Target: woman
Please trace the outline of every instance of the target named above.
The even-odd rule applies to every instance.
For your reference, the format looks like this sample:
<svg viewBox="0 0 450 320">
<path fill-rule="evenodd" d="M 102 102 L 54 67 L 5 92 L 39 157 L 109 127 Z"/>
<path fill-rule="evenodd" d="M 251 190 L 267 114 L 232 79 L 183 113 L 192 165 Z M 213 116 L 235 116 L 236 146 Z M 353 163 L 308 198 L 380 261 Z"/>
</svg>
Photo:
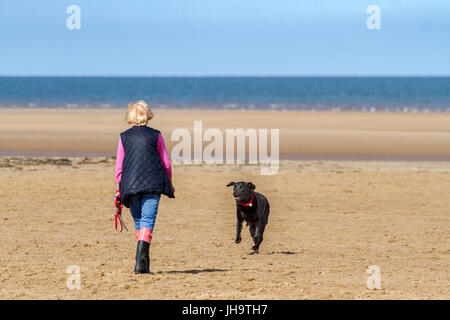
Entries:
<svg viewBox="0 0 450 320">
<path fill-rule="evenodd" d="M 133 217 L 135 226 L 137 243 L 135 273 L 150 273 L 150 267 L 149 250 L 161 194 L 174 198 L 174 188 L 172 182 L 172 172 L 163 137 L 159 131 L 147 126 L 148 121 L 153 118 L 153 114 L 147 104 L 143 101 L 136 101 L 128 105 L 126 120 L 132 127 L 121 133 L 118 146 L 116 165 L 116 182 L 118 186 L 117 194 L 122 204 L 129 208 Z"/>
</svg>

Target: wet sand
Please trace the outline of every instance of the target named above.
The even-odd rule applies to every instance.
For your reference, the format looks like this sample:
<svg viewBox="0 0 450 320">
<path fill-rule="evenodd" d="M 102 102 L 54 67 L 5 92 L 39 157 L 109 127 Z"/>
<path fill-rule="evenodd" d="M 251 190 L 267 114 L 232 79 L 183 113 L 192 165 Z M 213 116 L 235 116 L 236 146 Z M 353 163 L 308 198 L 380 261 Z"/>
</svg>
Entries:
<svg viewBox="0 0 450 320">
<path fill-rule="evenodd" d="M 421 160 L 450 161 L 450 113 L 374 113 L 352 112 L 297 112 L 235 111 L 173 110 L 155 110 L 155 117 L 149 124 L 163 132 L 169 151 L 176 142 L 171 140 L 171 133 L 178 128 L 186 128 L 192 133 L 195 120 L 202 120 L 204 131 L 208 128 L 219 128 L 223 133 L 225 128 L 280 129 L 280 159 L 373 160 Z M 0 155 L 13 156 L 17 155 L 40 156 L 102 156 L 115 155 L 119 133 L 127 128 L 124 118 L 125 110 L 119 109 L 0 109 Z M 204 142 L 203 147 L 208 143 Z"/>
</svg>

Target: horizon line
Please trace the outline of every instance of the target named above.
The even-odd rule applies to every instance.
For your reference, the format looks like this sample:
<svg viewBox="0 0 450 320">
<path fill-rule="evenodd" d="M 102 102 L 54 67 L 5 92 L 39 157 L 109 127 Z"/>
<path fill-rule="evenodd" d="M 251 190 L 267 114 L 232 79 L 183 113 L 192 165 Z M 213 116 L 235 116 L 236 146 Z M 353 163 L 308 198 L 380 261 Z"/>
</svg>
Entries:
<svg viewBox="0 0 450 320">
<path fill-rule="evenodd" d="M 83 75 L 79 74 L 69 75 L 4 75 L 0 74 L 0 78 L 449 78 L 450 74 L 446 75 L 433 74 L 427 75 L 406 75 L 402 74 L 394 75 L 317 75 L 270 75 L 219 75 L 221 74 L 215 75 Z"/>
</svg>

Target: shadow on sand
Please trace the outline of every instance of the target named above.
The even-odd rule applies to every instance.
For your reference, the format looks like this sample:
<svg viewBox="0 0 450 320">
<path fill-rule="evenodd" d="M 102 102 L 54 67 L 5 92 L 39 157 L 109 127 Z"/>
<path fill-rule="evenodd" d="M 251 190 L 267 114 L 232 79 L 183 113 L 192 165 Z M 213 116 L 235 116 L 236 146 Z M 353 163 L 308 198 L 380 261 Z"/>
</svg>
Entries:
<svg viewBox="0 0 450 320">
<path fill-rule="evenodd" d="M 288 255 L 299 254 L 302 252 L 288 251 L 280 251 L 276 252 L 269 252 L 265 254 L 281 254 Z"/>
<path fill-rule="evenodd" d="M 180 270 L 164 271 L 160 271 L 156 273 L 158 274 L 190 274 L 207 273 L 222 272 L 226 272 L 230 270 L 226 269 L 218 269 L 210 268 L 208 269 L 200 269 L 194 270 L 196 269 L 190 270 Z"/>
<path fill-rule="evenodd" d="M 200 269 L 180 270 L 159 271 L 155 273 L 158 274 L 193 274 L 206 273 L 227 272 L 231 270 L 229 269 L 221 269 L 211 268 L 207 268 L 205 269 Z M 270 255 L 273 254 L 280 254 L 289 255 L 298 254 L 302 252 L 288 251 L 279 251 L 275 252 L 271 252 L 265 253 Z M 254 269 L 241 269 L 245 271 L 253 270 Z"/>
</svg>

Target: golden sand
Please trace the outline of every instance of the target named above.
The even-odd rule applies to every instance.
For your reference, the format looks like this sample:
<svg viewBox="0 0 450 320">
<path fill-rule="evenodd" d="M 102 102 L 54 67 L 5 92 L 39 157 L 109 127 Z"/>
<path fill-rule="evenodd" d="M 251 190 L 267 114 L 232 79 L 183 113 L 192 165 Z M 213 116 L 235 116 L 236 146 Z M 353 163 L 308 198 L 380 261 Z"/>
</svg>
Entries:
<svg viewBox="0 0 450 320">
<path fill-rule="evenodd" d="M 261 176 L 255 166 L 174 166 L 175 199 L 162 198 L 151 248 L 151 268 L 154 275 L 137 275 L 133 274 L 135 247 L 132 220 L 128 210 L 123 211 L 124 218 L 131 232 L 115 233 L 113 224 L 114 160 L 105 158 L 60 160 L 19 158 L 0 158 L 0 191 L 2 195 L 0 226 L 0 299 L 313 299 L 450 299 L 449 267 L 450 263 L 448 233 L 450 226 L 450 162 L 344 162 L 296 161 L 282 162 L 279 173 L 273 176 Z M 271 203 L 271 213 L 259 254 L 250 256 L 252 243 L 247 228 L 243 229 L 243 242 L 238 245 L 234 243 L 235 225 L 235 207 L 228 181 L 250 180 L 256 184 L 256 190 L 265 194 Z M 67 276 L 66 270 L 71 264 L 81 267 L 81 290 L 66 288 Z M 381 290 L 366 289 L 367 268 L 371 265 L 379 266 L 381 273 Z"/>
<path fill-rule="evenodd" d="M 124 218 L 131 232 L 115 233 L 113 220 L 114 158 L 43 158 L 0 157 L 0 233 L 0 299 L 370 299 L 450 299 L 450 244 L 448 236 L 450 228 L 450 114 L 365 113 L 155 110 L 155 118 L 150 125 L 163 131 L 169 151 L 173 145 L 169 137 L 175 128 L 192 129 L 194 120 L 203 120 L 203 128 L 280 128 L 280 152 L 282 157 L 320 157 L 439 159 L 446 161 L 282 161 L 278 175 L 262 176 L 255 165 L 237 166 L 178 165 L 173 168 L 176 199 L 162 198 L 151 248 L 151 268 L 154 275 L 137 275 L 133 274 L 135 247 L 132 220 L 128 210 L 124 210 Z M 0 152 L 8 154 L 115 154 L 119 132 L 125 129 L 124 110 L 100 110 L 0 109 Z M 253 181 L 257 191 L 264 193 L 271 203 L 271 212 L 259 255 L 249 255 L 252 243 L 246 227 L 243 231 L 243 242 L 237 246 L 234 242 L 235 226 L 235 205 L 227 182 L 234 181 Z M 68 290 L 66 268 L 72 265 L 81 267 L 81 289 Z M 381 271 L 381 290 L 367 290 L 367 267 L 377 265 Z"/>
</svg>

